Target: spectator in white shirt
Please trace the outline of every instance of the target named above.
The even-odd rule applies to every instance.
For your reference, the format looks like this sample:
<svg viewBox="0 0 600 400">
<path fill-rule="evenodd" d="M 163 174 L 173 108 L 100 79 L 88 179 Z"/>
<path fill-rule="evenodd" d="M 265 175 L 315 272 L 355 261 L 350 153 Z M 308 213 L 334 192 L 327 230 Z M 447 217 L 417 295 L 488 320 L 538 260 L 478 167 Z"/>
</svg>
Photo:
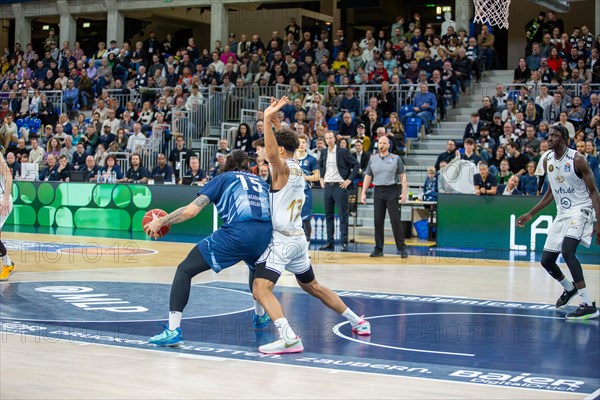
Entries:
<svg viewBox="0 0 600 400">
<path fill-rule="evenodd" d="M 223 74 L 225 65 L 220 59 L 219 53 L 217 52 L 213 52 L 212 55 L 213 62 L 208 66 L 213 65 L 215 69 L 215 70 L 219 75 Z"/>
<path fill-rule="evenodd" d="M 117 131 L 120 127 L 121 121 L 115 117 L 115 111 L 109 108 L 108 113 L 108 118 L 102 123 L 102 127 L 101 132 L 104 132 L 104 127 L 109 125 L 111 129 L 110 132 L 116 135 Z"/>
<path fill-rule="evenodd" d="M 146 135 L 142 132 L 142 128 L 141 124 L 137 123 L 134 126 L 134 130 L 133 134 L 129 137 L 126 149 L 131 153 L 137 153 L 139 154 L 144 147 L 146 143 Z"/>
<path fill-rule="evenodd" d="M 193 85 L 192 88 L 192 92 L 187 99 L 185 104 L 185 108 L 188 110 L 194 110 L 194 106 L 197 107 L 203 104 L 204 98 L 202 94 L 200 93 L 198 85 Z"/>
</svg>

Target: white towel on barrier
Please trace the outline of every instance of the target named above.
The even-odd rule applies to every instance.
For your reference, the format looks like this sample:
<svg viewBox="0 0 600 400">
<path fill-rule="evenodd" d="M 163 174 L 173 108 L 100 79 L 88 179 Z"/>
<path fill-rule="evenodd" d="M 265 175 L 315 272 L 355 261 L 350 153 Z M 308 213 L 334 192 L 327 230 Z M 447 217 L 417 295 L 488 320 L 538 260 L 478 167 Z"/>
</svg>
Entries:
<svg viewBox="0 0 600 400">
<path fill-rule="evenodd" d="M 469 161 L 468 161 L 455 158 L 440 171 L 439 180 L 440 193 L 450 193 L 473 194 L 475 190 L 473 177 L 477 170 L 476 165 Z"/>
</svg>

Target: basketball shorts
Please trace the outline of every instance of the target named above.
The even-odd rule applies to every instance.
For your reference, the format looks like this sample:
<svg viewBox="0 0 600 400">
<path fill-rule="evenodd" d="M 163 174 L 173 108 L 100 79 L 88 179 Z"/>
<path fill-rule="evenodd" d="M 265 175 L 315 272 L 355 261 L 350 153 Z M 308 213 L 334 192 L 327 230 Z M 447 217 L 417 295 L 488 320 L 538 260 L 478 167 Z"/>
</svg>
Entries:
<svg viewBox="0 0 600 400">
<path fill-rule="evenodd" d="M 0 215 L 0 231 L 1 231 L 8 217 L 12 211 L 13 209 L 13 203 L 12 194 L 9 199 L 10 202 L 9 211 L 6 215 Z M 0 195 L 0 204 L 2 203 L 3 199 L 3 195 Z"/>
<path fill-rule="evenodd" d="M 590 246 L 592 240 L 592 236 L 594 219 L 592 210 L 586 209 L 582 209 L 565 216 L 557 215 L 550 228 L 544 247 L 544 251 L 557 252 L 561 252 L 562 244 L 565 237 L 582 241 L 580 243 L 586 247 Z"/>
<path fill-rule="evenodd" d="M 224 269 L 234 265 L 242 261 L 246 263 L 250 268 L 254 269 L 257 261 L 267 248 L 270 242 L 272 235 L 272 226 L 271 221 L 263 222 L 243 222 L 222 227 L 209 236 L 198 243 L 199 249 L 204 258 L 213 271 L 217 273 Z"/>
<path fill-rule="evenodd" d="M 270 270 L 280 275 L 286 270 L 296 275 L 302 274 L 310 269 L 310 262 L 308 250 L 308 243 L 304 234 L 296 236 L 288 236 L 273 230 L 273 236 L 266 250 L 259 259 L 258 263 L 264 262 L 266 269 Z"/>
</svg>

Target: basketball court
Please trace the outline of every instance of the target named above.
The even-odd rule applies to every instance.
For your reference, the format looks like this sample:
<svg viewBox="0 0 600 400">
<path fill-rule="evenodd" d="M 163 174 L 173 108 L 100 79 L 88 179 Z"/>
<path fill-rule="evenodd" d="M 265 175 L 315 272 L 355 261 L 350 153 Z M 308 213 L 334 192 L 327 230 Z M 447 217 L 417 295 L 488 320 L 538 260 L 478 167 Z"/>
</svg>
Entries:
<svg viewBox="0 0 600 400">
<path fill-rule="evenodd" d="M 292 275 L 284 275 L 275 290 L 290 320 L 303 339 L 305 353 L 284 355 L 261 355 L 257 346 L 274 340 L 276 332 L 272 324 L 262 332 L 252 329 L 253 300 L 248 290 L 246 266 L 238 265 L 219 274 L 208 272 L 196 278 L 182 324 L 185 346 L 167 350 L 146 344 L 149 337 L 161 331 L 167 314 L 170 284 L 176 266 L 193 244 L 164 241 L 109 239 L 4 232 L 2 236 L 19 271 L 0 287 L 2 396 L 57 398 L 94 396 L 103 398 L 198 397 L 360 397 L 529 398 L 588 398 L 599 393 L 600 379 L 597 362 L 600 351 L 598 321 L 566 322 L 564 315 L 575 308 L 575 301 L 564 311 L 552 307 L 561 289 L 536 262 L 516 262 L 457 257 L 440 249 L 435 252 L 413 250 L 407 261 L 393 254 L 373 260 L 367 253 L 311 252 L 318 280 L 334 289 L 350 307 L 370 320 L 374 333 L 368 338 L 353 335 L 347 322 L 299 289 Z M 598 298 L 599 266 L 584 265 L 594 298 Z"/>
</svg>

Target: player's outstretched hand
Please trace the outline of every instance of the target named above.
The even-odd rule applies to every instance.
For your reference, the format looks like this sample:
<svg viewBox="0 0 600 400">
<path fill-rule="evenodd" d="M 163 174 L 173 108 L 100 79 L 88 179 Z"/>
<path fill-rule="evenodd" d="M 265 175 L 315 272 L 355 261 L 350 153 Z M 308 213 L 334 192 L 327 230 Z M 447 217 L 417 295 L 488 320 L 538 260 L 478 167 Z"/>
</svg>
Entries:
<svg viewBox="0 0 600 400">
<path fill-rule="evenodd" d="M 531 220 L 532 216 L 532 215 L 528 213 L 520 216 L 517 220 L 516 225 L 521 228 L 530 220 Z"/>
<path fill-rule="evenodd" d="M 265 121 L 267 121 L 271 120 L 276 117 L 277 113 L 278 112 L 286 105 L 288 100 L 287 96 L 283 96 L 282 98 L 278 100 L 275 97 L 271 98 L 271 102 L 270 106 L 266 109 L 264 111 L 264 117 Z"/>
</svg>

